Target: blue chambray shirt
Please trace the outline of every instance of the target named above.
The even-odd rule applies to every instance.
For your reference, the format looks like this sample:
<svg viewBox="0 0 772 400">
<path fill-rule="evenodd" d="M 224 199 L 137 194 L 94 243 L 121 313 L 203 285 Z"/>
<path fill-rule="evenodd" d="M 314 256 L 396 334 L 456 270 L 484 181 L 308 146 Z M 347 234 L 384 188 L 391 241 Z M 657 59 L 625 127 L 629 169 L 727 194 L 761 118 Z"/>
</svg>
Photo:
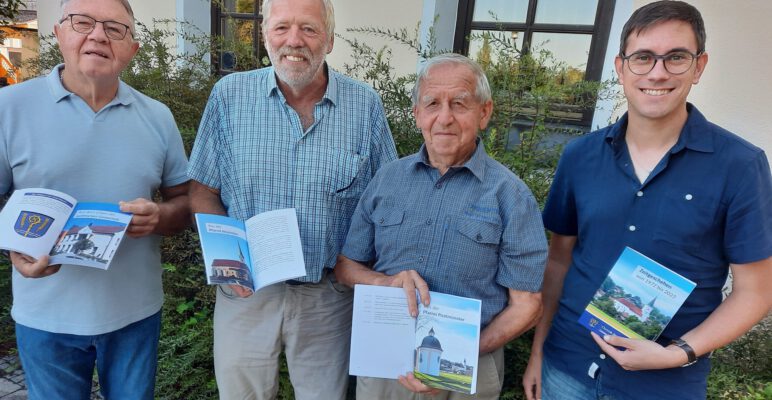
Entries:
<svg viewBox="0 0 772 400">
<path fill-rule="evenodd" d="M 355 212 L 342 254 L 353 260 L 366 263 L 375 261 L 374 270 L 389 275 L 412 269 L 416 270 L 428 284 L 430 290 L 482 300 L 482 326 L 486 326 L 508 303 L 508 289 L 536 292 L 540 290 L 546 258 L 546 240 L 538 205 L 527 186 L 512 172 L 488 156 L 478 139 L 477 150 L 463 166 L 450 168 L 443 176 L 429 163 L 424 147 L 417 153 L 386 165 L 375 176 L 365 192 Z"/>
<path fill-rule="evenodd" d="M 704 399 L 710 360 L 705 357 L 690 367 L 645 371 L 624 371 L 611 357 L 601 358 L 601 351 L 586 329 L 576 321 L 626 245 L 697 283 L 696 287 L 665 329 L 658 341 L 663 344 L 681 336 L 705 320 L 722 302 L 721 290 L 727 278 L 729 263 L 743 264 L 772 257 L 772 178 L 768 162 L 763 151 L 733 134 L 711 123 L 692 105 L 687 104 L 689 116 L 677 142 L 642 185 L 636 177 L 624 139 L 627 126 L 627 114 L 614 125 L 576 139 L 567 146 L 559 164 L 543 215 L 546 228 L 561 235 L 577 236 L 570 268 L 566 274 L 560 304 L 544 347 L 544 355 L 553 366 L 614 398 L 625 399 Z M 593 362 L 600 367 L 597 381 L 592 381 L 587 372 Z"/>
<path fill-rule="evenodd" d="M 307 273 L 300 281 L 319 282 L 323 269 L 333 267 L 347 231 L 350 219 L 359 198 L 377 169 L 386 162 L 396 159 L 396 151 L 380 99 L 372 88 L 327 68 L 328 84 L 323 99 L 314 106 L 314 124 L 304 132 L 298 115 L 287 103 L 277 84 L 273 67 L 228 75 L 220 80 L 213 89 L 203 115 L 187 172 L 190 178 L 212 188 L 220 190 L 221 200 L 229 216 L 244 220 L 262 212 L 284 208 L 296 208 Z"/>
</svg>

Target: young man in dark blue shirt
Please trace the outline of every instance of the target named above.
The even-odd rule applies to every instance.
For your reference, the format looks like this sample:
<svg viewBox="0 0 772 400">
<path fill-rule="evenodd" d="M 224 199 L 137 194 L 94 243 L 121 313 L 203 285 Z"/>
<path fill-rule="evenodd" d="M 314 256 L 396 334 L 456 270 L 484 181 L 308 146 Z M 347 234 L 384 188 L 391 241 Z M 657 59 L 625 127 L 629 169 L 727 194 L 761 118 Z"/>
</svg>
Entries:
<svg viewBox="0 0 772 400">
<path fill-rule="evenodd" d="M 562 157 L 543 215 L 546 228 L 553 232 L 544 282 L 544 316 L 536 331 L 531 358 L 523 382 L 528 399 L 705 399 L 711 352 L 741 336 L 769 312 L 772 294 L 767 287 L 772 281 L 772 179 L 764 151 L 708 121 L 687 99 L 691 86 L 698 83 L 708 61 L 702 17 L 694 7 L 681 1 L 658 1 L 636 10 L 623 29 L 620 53 L 614 63 L 628 103 L 628 111 L 618 123 L 582 137 L 569 144 Z M 626 245 L 697 283 L 696 287 L 656 341 L 592 335 L 576 321 Z M 723 303 L 721 290 L 730 269 L 733 274 L 733 291 Z"/>
</svg>

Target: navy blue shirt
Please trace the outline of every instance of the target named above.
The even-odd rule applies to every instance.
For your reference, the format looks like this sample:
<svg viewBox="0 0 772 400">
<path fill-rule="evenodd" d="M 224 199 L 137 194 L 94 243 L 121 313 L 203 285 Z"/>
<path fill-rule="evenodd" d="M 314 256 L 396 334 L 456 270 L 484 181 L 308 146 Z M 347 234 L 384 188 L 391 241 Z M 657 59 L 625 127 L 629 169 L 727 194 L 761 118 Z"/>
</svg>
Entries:
<svg viewBox="0 0 772 400">
<path fill-rule="evenodd" d="M 381 168 L 367 187 L 353 215 L 351 225 L 342 254 L 351 259 L 363 262 L 375 261 L 374 270 L 390 275 L 406 270 L 416 270 L 428 284 L 429 290 L 482 300 L 482 327 L 486 326 L 508 304 L 508 289 L 535 292 L 540 290 L 546 261 L 547 245 L 537 203 L 527 186 L 512 172 L 486 154 L 483 146 L 479 141 L 475 153 L 464 165 L 450 168 L 443 176 L 429 163 L 424 146 L 420 152 L 388 164 Z"/>
<path fill-rule="evenodd" d="M 636 177 L 624 138 L 627 125 L 627 115 L 614 125 L 578 138 L 567 146 L 559 164 L 543 215 L 545 227 L 555 233 L 577 237 L 571 266 L 565 278 L 560 304 L 544 347 L 544 355 L 552 365 L 586 383 L 595 386 L 588 371 L 593 363 L 600 367 L 597 377 L 601 392 L 620 399 L 677 399 L 704 398 L 710 362 L 706 357 L 690 367 L 635 372 L 625 371 L 610 357 L 601 357 L 601 351 L 586 329 L 576 321 L 626 245 L 631 247 L 695 282 L 697 286 L 666 328 L 658 341 L 663 344 L 681 336 L 704 321 L 722 301 L 721 290 L 726 280 L 730 263 L 741 264 L 762 260 L 772 256 L 772 177 L 767 159 L 763 151 L 735 135 L 707 121 L 696 108 L 687 104 L 689 116 L 677 142 L 655 168 L 643 184 Z"/>
</svg>

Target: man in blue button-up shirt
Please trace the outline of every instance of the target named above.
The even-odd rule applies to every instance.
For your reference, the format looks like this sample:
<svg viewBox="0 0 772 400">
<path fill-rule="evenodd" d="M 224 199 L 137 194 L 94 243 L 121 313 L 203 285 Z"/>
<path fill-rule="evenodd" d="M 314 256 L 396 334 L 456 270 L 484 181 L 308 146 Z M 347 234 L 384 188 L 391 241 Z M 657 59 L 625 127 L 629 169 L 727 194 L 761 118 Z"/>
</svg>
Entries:
<svg viewBox="0 0 772 400">
<path fill-rule="evenodd" d="M 190 163 L 192 211 L 227 215 L 243 220 L 272 209 L 294 208 L 297 213 L 307 275 L 295 281 L 270 285 L 253 294 L 238 287 L 219 287 L 214 318 L 214 352 L 216 377 L 221 399 L 274 399 L 278 389 L 279 354 L 284 350 L 296 399 L 344 399 L 347 389 L 352 300 L 352 291 L 331 281 L 327 272 L 335 263 L 357 201 L 378 167 L 397 156 L 379 96 L 368 86 L 336 73 L 323 62 L 333 46 L 334 19 L 331 0 L 267 0 L 263 2 L 263 32 L 272 67 L 229 75 L 216 83 L 202 119 Z"/>
<path fill-rule="evenodd" d="M 430 59 L 419 74 L 413 98 L 415 119 L 426 141 L 419 152 L 382 167 L 367 188 L 352 218 L 352 224 L 335 273 L 339 280 L 347 285 L 364 284 L 404 287 L 409 300 L 405 311 L 417 316 L 416 288 L 427 306 L 430 301 L 429 290 L 483 300 L 476 399 L 497 399 L 503 383 L 503 345 L 534 325 L 541 312 L 540 290 L 546 254 L 546 241 L 536 201 L 526 185 L 508 169 L 488 156 L 476 135 L 488 124 L 493 107 L 487 79 L 479 66 L 464 56 L 448 54 Z M 419 393 L 438 395 L 442 398 L 470 398 L 457 392 L 442 392 L 428 388 L 407 371 L 399 381 L 376 378 L 358 377 L 357 399 L 416 399 Z"/>
<path fill-rule="evenodd" d="M 523 382 L 529 399 L 705 399 L 710 352 L 741 336 L 769 312 L 772 301 L 772 178 L 765 152 L 733 134 L 707 121 L 686 99 L 692 85 L 697 84 L 708 61 L 702 17 L 693 6 L 677 1 L 664 1 L 647 5 L 633 13 L 622 32 L 620 53 L 614 63 L 628 103 L 628 112 L 618 123 L 575 140 L 565 148 L 544 212 L 544 224 L 552 233 L 544 290 L 545 315 L 537 328 L 528 369 Z M 695 282 L 696 287 L 656 341 L 593 336 L 576 321 L 626 245 Z M 723 303 L 721 290 L 730 268 L 733 274 L 733 291 Z"/>
</svg>

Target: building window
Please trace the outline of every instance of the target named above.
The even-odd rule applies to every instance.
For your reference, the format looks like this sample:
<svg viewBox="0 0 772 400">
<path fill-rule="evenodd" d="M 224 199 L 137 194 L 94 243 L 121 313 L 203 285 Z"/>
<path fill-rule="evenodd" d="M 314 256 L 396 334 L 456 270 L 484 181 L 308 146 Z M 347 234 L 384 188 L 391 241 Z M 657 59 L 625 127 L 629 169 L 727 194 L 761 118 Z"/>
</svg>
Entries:
<svg viewBox="0 0 772 400">
<path fill-rule="evenodd" d="M 482 33 L 493 31 L 511 35 L 519 49 L 528 52 L 533 48 L 548 49 L 558 62 L 564 62 L 585 80 L 600 81 L 614 9 L 615 0 L 459 0 L 454 51 L 474 57 L 480 49 L 481 42 L 469 38 L 480 37 Z M 585 110 L 572 123 L 580 127 L 590 127 L 594 110 Z"/>
<path fill-rule="evenodd" d="M 212 64 L 218 73 L 223 75 L 232 72 L 254 69 L 260 66 L 260 60 L 268 54 L 263 45 L 261 28 L 262 18 L 260 12 L 262 5 L 262 0 L 222 0 L 212 2 L 212 34 L 222 39 L 220 51 L 213 53 Z"/>
<path fill-rule="evenodd" d="M 17 68 L 21 68 L 22 66 L 22 52 L 10 51 L 8 53 L 9 55 L 8 60 Z"/>
</svg>

